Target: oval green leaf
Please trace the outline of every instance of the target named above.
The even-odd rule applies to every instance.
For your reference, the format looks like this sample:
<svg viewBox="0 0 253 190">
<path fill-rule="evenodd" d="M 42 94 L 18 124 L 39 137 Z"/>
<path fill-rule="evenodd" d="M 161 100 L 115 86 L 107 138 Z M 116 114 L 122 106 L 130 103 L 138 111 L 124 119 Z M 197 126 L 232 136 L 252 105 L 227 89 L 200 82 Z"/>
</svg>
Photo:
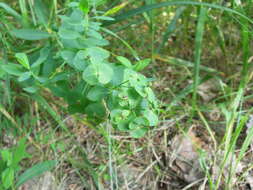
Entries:
<svg viewBox="0 0 253 190">
<path fill-rule="evenodd" d="M 27 181 L 39 175 L 40 175 L 45 172 L 50 170 L 56 166 L 57 162 L 54 160 L 50 160 L 52 161 L 47 161 L 37 164 L 32 167 L 28 169 L 22 174 L 18 177 L 17 183 L 17 187 L 18 187 L 23 184 Z"/>
<path fill-rule="evenodd" d="M 51 35 L 48 33 L 43 31 L 31 29 L 15 29 L 10 32 L 15 36 L 15 37 L 26 40 L 40 40 L 49 38 Z"/>
</svg>

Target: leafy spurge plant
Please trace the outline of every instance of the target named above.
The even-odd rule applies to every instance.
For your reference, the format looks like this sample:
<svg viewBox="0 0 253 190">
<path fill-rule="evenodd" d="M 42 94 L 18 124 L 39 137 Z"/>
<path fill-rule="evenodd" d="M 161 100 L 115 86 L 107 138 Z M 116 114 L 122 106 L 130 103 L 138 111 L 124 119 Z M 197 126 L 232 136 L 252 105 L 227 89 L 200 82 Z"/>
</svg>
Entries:
<svg viewBox="0 0 253 190">
<path fill-rule="evenodd" d="M 15 184 L 16 176 L 17 173 L 20 169 L 20 162 L 24 159 L 30 157 L 30 155 L 25 151 L 26 147 L 25 141 L 23 140 L 21 140 L 18 145 L 19 146 L 8 149 L 0 149 L 0 178 L 1 176 L 0 183 L 0 190 L 6 190 L 12 188 L 14 188 Z"/>
<path fill-rule="evenodd" d="M 54 167 L 56 166 L 57 162 L 53 160 L 51 160 L 43 162 L 36 164 L 29 168 L 24 171 L 25 172 L 20 173 L 21 169 L 21 161 L 27 158 L 28 158 L 32 156 L 26 152 L 26 147 L 27 145 L 25 139 L 21 139 L 18 144 L 19 145 L 6 149 L 0 149 L 0 190 L 5 190 L 16 189 L 26 182 L 34 177 L 38 176 L 45 172 L 50 170 Z"/>
<path fill-rule="evenodd" d="M 130 132 L 131 136 L 135 137 L 139 137 L 143 136 L 150 126 L 154 126 L 158 123 L 157 110 L 158 103 L 150 85 L 151 80 L 138 72 L 148 64 L 148 60 L 140 61 L 136 64 L 132 64 L 127 58 L 121 56 L 117 56 L 115 61 L 111 61 L 110 52 L 102 47 L 110 44 L 100 33 L 101 27 L 101 20 L 113 19 L 106 16 L 96 16 L 89 17 L 89 5 L 86 0 L 79 3 L 73 2 L 70 5 L 70 11 L 65 15 L 60 15 L 61 24 L 57 31 L 52 35 L 55 40 L 45 46 L 38 52 L 29 56 L 23 53 L 15 54 L 20 65 L 14 64 L 9 64 L 1 67 L 10 74 L 18 76 L 18 80 L 22 85 L 25 90 L 31 93 L 38 93 L 41 88 L 45 87 L 51 90 L 53 94 L 64 99 L 68 104 L 68 108 L 71 113 L 81 113 L 86 114 L 88 119 L 96 124 L 109 120 L 114 127 L 122 131 Z M 58 52 L 54 53 L 56 48 Z"/>
</svg>

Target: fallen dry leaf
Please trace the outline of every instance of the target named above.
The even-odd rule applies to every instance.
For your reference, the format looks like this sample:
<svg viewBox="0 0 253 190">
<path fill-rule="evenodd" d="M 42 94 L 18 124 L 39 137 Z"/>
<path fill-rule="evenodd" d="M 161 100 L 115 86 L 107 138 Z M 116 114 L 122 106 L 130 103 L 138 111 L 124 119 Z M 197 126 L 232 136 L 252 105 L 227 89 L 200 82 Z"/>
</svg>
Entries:
<svg viewBox="0 0 253 190">
<path fill-rule="evenodd" d="M 188 130 L 190 131 L 185 135 L 178 135 L 173 138 L 172 143 L 171 149 L 172 147 L 173 153 L 170 162 L 170 166 L 174 169 L 173 164 L 176 164 L 180 171 L 176 171 L 177 173 L 181 173 L 185 181 L 189 182 L 193 182 L 203 177 L 204 177 L 204 175 L 202 171 L 201 173 L 200 167 L 199 160 L 198 162 L 199 156 L 197 150 L 202 148 L 203 146 L 204 148 L 204 142 L 199 138 L 198 138 L 192 130 Z"/>
<path fill-rule="evenodd" d="M 220 86 L 217 80 L 213 79 L 211 79 L 207 81 L 198 86 L 198 91 L 197 91 L 198 93 L 205 102 L 209 102 L 209 101 L 217 96 L 218 91 L 220 87 Z"/>
</svg>

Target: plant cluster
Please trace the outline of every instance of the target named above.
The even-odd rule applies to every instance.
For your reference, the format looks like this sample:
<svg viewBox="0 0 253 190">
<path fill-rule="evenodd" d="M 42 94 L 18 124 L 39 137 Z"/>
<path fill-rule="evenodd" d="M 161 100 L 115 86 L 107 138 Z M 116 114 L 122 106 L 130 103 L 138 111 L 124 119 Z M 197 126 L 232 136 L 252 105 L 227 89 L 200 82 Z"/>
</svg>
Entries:
<svg viewBox="0 0 253 190">
<path fill-rule="evenodd" d="M 1 67 L 5 72 L 11 74 L 18 81 L 25 91 L 35 94 L 40 92 L 42 88 L 47 88 L 55 95 L 62 98 L 67 102 L 70 113 L 81 113 L 87 115 L 87 118 L 95 124 L 98 124 L 108 119 L 113 126 L 122 131 L 130 132 L 130 135 L 134 137 L 142 137 L 148 129 L 148 126 L 155 126 L 158 122 L 157 112 L 158 102 L 150 86 L 152 79 L 147 78 L 138 72 L 148 65 L 149 60 L 142 60 L 133 65 L 127 58 L 120 56 L 116 56 L 116 61 L 111 61 L 110 56 L 111 53 L 102 47 L 110 44 L 100 33 L 102 27 L 101 21 L 108 20 L 112 20 L 112 18 L 105 16 L 97 11 L 89 16 L 89 11 L 90 7 L 87 1 L 69 3 L 70 8 L 66 15 L 59 16 L 61 21 L 60 27 L 49 33 L 31 29 L 17 29 L 12 31 L 14 36 L 27 40 L 38 40 L 52 38 L 49 42 L 37 52 L 30 55 L 23 53 L 16 53 L 15 57 L 20 64 L 10 63 L 6 64 Z"/>
<path fill-rule="evenodd" d="M 20 174 L 22 170 L 21 163 L 24 159 L 28 159 L 32 156 L 26 152 L 27 143 L 26 143 L 25 139 L 21 139 L 18 143 L 17 145 L 7 149 L 0 149 L 0 190 L 3 190 L 16 189 L 26 182 L 27 181 L 53 168 L 58 163 L 54 160 L 51 160 L 39 163 L 27 169 Z"/>
<path fill-rule="evenodd" d="M 26 143 L 25 139 L 21 139 L 16 146 L 6 149 L 0 149 L 0 190 L 3 190 L 16 189 L 26 182 L 27 181 L 35 177 L 40 175 L 46 171 L 48 171 L 55 167 L 57 163 L 55 160 L 51 160 L 39 163 L 27 169 L 20 174 L 22 170 L 21 163 L 24 159 L 28 159 L 32 156 L 26 152 L 27 143 Z"/>
<path fill-rule="evenodd" d="M 252 42 L 251 27 L 253 21 L 250 17 L 253 1 L 217 0 L 209 1 L 173 0 L 169 1 L 157 0 L 124 1 L 120 0 L 68 0 L 64 1 L 40 0 L 8 0 L 0 3 L 0 106 L 0 136 L 6 146 L 5 136 L 15 140 L 25 136 L 38 151 L 29 148 L 29 153 L 36 155 L 34 161 L 26 151 L 26 142 L 22 139 L 15 147 L 7 148 L 0 147 L 0 190 L 17 189 L 28 180 L 52 169 L 58 163 L 52 157 L 58 160 L 59 164 L 53 175 L 61 182 L 62 173 L 69 179 L 73 179 L 72 175 L 80 177 L 80 188 L 90 189 L 111 189 L 139 188 L 144 189 L 168 188 L 181 189 L 198 186 L 209 189 L 246 189 L 252 185 L 250 160 L 253 134 L 252 99 L 252 70 L 251 65 L 252 59 L 250 49 Z M 154 130 L 142 141 L 117 136 L 111 139 L 111 126 L 134 137 L 142 137 L 148 129 L 158 124 L 158 102 L 151 88 L 152 78 L 148 78 L 139 72 L 149 65 L 150 59 L 140 60 L 135 51 L 142 51 L 142 55 L 156 60 L 150 73 L 162 79 L 157 83 L 159 98 L 163 100 L 163 106 L 160 112 L 164 124 L 158 130 Z M 124 51 L 125 45 L 137 61 L 133 61 L 124 54 L 118 53 Z M 49 160 L 35 165 L 25 171 L 25 167 L 39 159 Z M 183 156 L 186 167 L 174 167 Z M 79 124 L 90 126 L 100 134 L 92 133 Z M 159 159 L 165 156 L 167 160 L 172 160 L 171 164 L 162 164 Z M 120 39 L 109 42 L 104 34 Z M 55 128 L 55 120 L 66 131 Z M 65 126 L 64 121 L 76 128 L 70 130 Z M 76 114 L 61 120 L 63 114 Z M 132 175 L 123 175 L 127 168 Z M 185 155 L 186 150 L 190 148 L 190 154 Z M 177 152 L 177 159 L 171 152 Z M 129 39 L 135 50 L 128 44 Z M 116 34 L 124 35 L 124 40 Z M 105 138 L 101 144 L 100 137 Z M 133 162 L 141 160 L 141 164 Z M 220 169 L 214 172 L 215 167 Z M 158 160 L 153 160 L 154 155 Z M 163 137 L 161 141 L 156 140 Z"/>
<path fill-rule="evenodd" d="M 20 170 L 20 163 L 23 159 L 28 158 L 31 156 L 25 151 L 26 147 L 25 141 L 23 140 L 22 140 L 17 147 L 12 147 L 14 148 L 0 150 L 0 178 L 1 176 L 0 190 L 3 190 L 11 188 L 11 187 L 14 188 L 16 179 L 15 177 L 16 173 Z"/>
</svg>

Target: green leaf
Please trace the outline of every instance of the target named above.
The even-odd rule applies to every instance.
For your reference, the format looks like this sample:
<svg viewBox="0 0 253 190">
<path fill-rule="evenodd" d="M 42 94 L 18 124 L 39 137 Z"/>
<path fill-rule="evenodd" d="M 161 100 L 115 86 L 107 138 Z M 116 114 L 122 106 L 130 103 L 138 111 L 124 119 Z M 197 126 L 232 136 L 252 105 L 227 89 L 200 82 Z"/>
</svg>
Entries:
<svg viewBox="0 0 253 190">
<path fill-rule="evenodd" d="M 73 60 L 73 64 L 75 68 L 81 71 L 86 70 L 84 69 L 88 66 L 89 62 L 90 61 L 86 61 L 88 60 L 84 58 L 88 57 L 87 56 L 85 51 L 83 50 L 81 50 L 77 52 Z"/>
<path fill-rule="evenodd" d="M 110 114 L 111 120 L 114 124 L 118 124 L 122 122 L 122 121 L 127 122 L 129 116 L 131 112 L 129 110 L 115 109 L 113 110 L 112 110 Z"/>
<path fill-rule="evenodd" d="M 119 131 L 124 131 L 125 132 L 129 131 L 128 125 L 129 127 L 129 121 L 124 121 L 124 120 L 120 122 L 116 125 L 117 127 L 117 129 L 121 130 Z"/>
<path fill-rule="evenodd" d="M 18 79 L 19 82 L 22 82 L 29 79 L 31 77 L 32 73 L 30 72 L 25 72 L 21 74 Z"/>
<path fill-rule="evenodd" d="M 55 160 L 50 160 L 52 161 L 47 161 L 37 164 L 32 167 L 28 169 L 22 174 L 18 177 L 17 183 L 17 187 L 21 186 L 23 184 L 27 181 L 47 171 L 49 171 L 55 167 L 57 163 Z"/>
<path fill-rule="evenodd" d="M 13 75 L 18 76 L 22 75 L 23 73 L 23 67 L 20 65 L 10 63 L 6 65 L 2 65 L 2 66 L 1 68 L 6 72 Z"/>
<path fill-rule="evenodd" d="M 101 20 L 113 21 L 114 19 L 114 18 L 106 16 L 96 16 L 92 18 L 96 19 Z"/>
<path fill-rule="evenodd" d="M 49 33 L 38 30 L 32 29 L 15 29 L 11 31 L 14 36 L 21 39 L 28 40 L 40 40 L 49 38 L 51 35 Z"/>
<path fill-rule="evenodd" d="M 1 151 L 1 156 L 2 160 L 6 162 L 7 166 L 10 166 L 11 165 L 13 160 L 13 156 L 12 152 L 9 151 L 11 150 L 6 149 Z"/>
<path fill-rule="evenodd" d="M 13 161 L 12 166 L 16 168 L 18 167 L 18 165 L 22 159 L 23 160 L 25 158 L 29 158 L 30 156 L 26 151 L 26 141 L 24 138 L 20 140 L 18 146 L 14 149 L 13 154 Z"/>
<path fill-rule="evenodd" d="M 50 79 L 46 77 L 42 77 L 34 76 L 35 79 L 41 83 L 45 83 L 49 81 Z"/>
<path fill-rule="evenodd" d="M 146 91 L 148 98 L 147 96 L 148 101 L 154 104 L 154 106 L 157 106 L 157 100 L 155 95 L 153 91 L 150 87 L 146 87 L 145 89 L 145 93 Z"/>
<path fill-rule="evenodd" d="M 146 135 L 147 129 L 145 128 L 137 128 L 139 129 L 132 130 L 130 131 L 130 135 L 134 138 L 139 138 L 144 137 L 145 133 Z"/>
<path fill-rule="evenodd" d="M 28 58 L 26 54 L 24 53 L 16 53 L 15 56 L 20 64 L 25 68 L 29 70 L 30 68 L 30 66 Z"/>
<path fill-rule="evenodd" d="M 143 114 L 145 118 L 149 121 L 149 125 L 152 126 L 154 126 L 158 124 L 158 117 L 154 112 L 150 110 L 145 110 Z"/>
<path fill-rule="evenodd" d="M 68 7 L 75 8 L 79 6 L 79 3 L 77 2 L 71 2 L 67 4 Z"/>
<path fill-rule="evenodd" d="M 145 60 L 138 61 L 134 66 L 134 70 L 137 71 L 141 71 L 149 65 L 151 61 L 151 59 L 143 59 Z"/>
<path fill-rule="evenodd" d="M 61 57 L 69 64 L 73 66 L 73 60 L 76 54 L 75 52 L 68 50 L 64 50 L 60 52 Z"/>
<path fill-rule="evenodd" d="M 82 113 L 80 114 L 85 114 L 85 110 L 83 109 L 87 106 L 87 102 L 80 102 L 79 104 L 79 102 L 75 104 L 69 104 L 68 106 L 68 110 L 70 113 L 71 114 L 80 113 L 78 114 Z"/>
<path fill-rule="evenodd" d="M 131 69 L 125 69 L 124 74 L 124 80 L 127 81 L 132 81 L 133 83 L 134 85 L 139 77 L 139 74 L 133 70 Z"/>
<path fill-rule="evenodd" d="M 147 119 L 146 119 L 142 117 L 138 117 L 134 119 L 129 125 L 129 129 L 132 130 L 137 130 L 138 133 L 139 131 L 139 129 L 144 127 L 147 126 L 148 126 L 148 122 Z"/>
<path fill-rule="evenodd" d="M 82 36 L 77 32 L 72 30 L 64 29 L 66 28 L 62 28 L 58 31 L 60 32 L 58 33 L 60 37 L 64 39 L 73 40 L 78 38 Z"/>
<path fill-rule="evenodd" d="M 123 81 L 124 77 L 124 73 L 125 67 L 121 65 L 119 66 L 113 66 L 113 72 L 114 72 L 112 80 L 112 84 L 115 86 L 120 85 Z"/>
<path fill-rule="evenodd" d="M 92 63 L 97 64 L 101 63 L 102 62 L 111 55 L 110 54 L 107 50 L 106 50 L 99 47 L 93 47 L 89 48 L 86 50 L 88 55 L 89 55 Z"/>
<path fill-rule="evenodd" d="M 87 98 L 92 101 L 101 101 L 108 93 L 108 92 L 107 88 L 105 88 L 101 86 L 96 86 L 92 88 L 91 88 L 87 95 Z"/>
<path fill-rule="evenodd" d="M 80 39 L 79 42 L 80 46 L 83 47 L 88 48 L 86 47 L 93 48 L 94 48 L 94 46 L 105 46 L 109 44 L 109 42 L 108 41 L 104 39 L 100 39 L 92 37 L 93 38 L 89 37 L 91 38 L 84 39 Z M 100 47 L 95 47 L 97 48 L 98 48 Z"/>
<path fill-rule="evenodd" d="M 124 76 L 124 80 L 126 81 L 130 81 L 128 82 L 132 85 L 131 86 L 135 88 L 135 89 L 138 93 L 140 95 L 145 98 L 147 95 L 146 91 L 145 93 L 145 87 L 149 84 L 146 82 L 148 82 L 147 78 L 144 75 L 140 74 L 133 70 L 129 69 L 125 69 Z"/>
<path fill-rule="evenodd" d="M 71 40 L 67 39 L 63 39 L 62 37 L 61 41 L 64 47 L 67 47 L 69 49 L 83 49 L 87 48 L 87 45 L 83 46 L 80 44 L 80 42 L 82 39 L 82 38 Z"/>
<path fill-rule="evenodd" d="M 40 55 L 38 59 L 33 63 L 31 67 L 34 68 L 40 65 L 45 61 L 46 61 L 50 53 L 51 48 L 50 48 L 47 46 L 43 47 L 40 51 Z"/>
<path fill-rule="evenodd" d="M 141 126 L 147 126 L 148 124 L 148 120 L 142 117 L 138 117 L 136 118 L 135 118 L 133 122 L 138 125 Z"/>
<path fill-rule="evenodd" d="M 118 56 L 116 57 L 119 62 L 120 60 L 120 63 L 128 68 L 132 68 L 132 65 L 130 61 L 126 58 L 122 56 Z"/>
<path fill-rule="evenodd" d="M 6 162 L 1 159 L 0 160 L 0 173 L 1 175 L 3 171 L 7 168 L 7 164 L 5 163 Z"/>
<path fill-rule="evenodd" d="M 7 189 L 11 187 L 14 183 L 14 169 L 10 168 L 8 168 L 4 170 L 2 174 L 2 183 L 4 187 L 5 188 Z"/>
<path fill-rule="evenodd" d="M 98 39 L 103 39 L 103 37 L 100 33 L 93 29 L 89 28 L 89 30 L 87 34 L 87 36 Z"/>
<path fill-rule="evenodd" d="M 39 89 L 39 88 L 35 86 L 30 86 L 32 87 L 27 87 L 22 89 L 25 90 L 27 92 L 32 93 L 32 94 L 37 92 Z"/>
<path fill-rule="evenodd" d="M 84 71 L 83 74 L 83 78 L 87 83 L 91 85 L 95 85 L 99 83 L 104 84 L 106 84 L 110 82 L 113 76 L 113 70 L 110 66 L 110 65 L 104 63 L 102 64 L 92 64 L 87 67 Z"/>
<path fill-rule="evenodd" d="M 137 93 L 141 96 L 145 98 L 146 98 L 147 94 L 145 91 L 145 87 L 138 84 L 137 84 L 135 85 L 134 86 L 134 87 Z"/>
<path fill-rule="evenodd" d="M 87 0 L 80 0 L 79 6 L 82 11 L 86 14 L 89 12 L 89 1 Z"/>
<path fill-rule="evenodd" d="M 74 27 L 77 26 L 75 27 L 85 26 L 82 24 L 86 23 L 86 20 L 83 19 L 83 13 L 82 11 L 78 9 L 74 9 L 70 16 L 70 17 L 63 15 L 64 16 L 59 16 L 62 20 L 64 23 L 65 24 L 72 25 L 70 26 Z"/>
<path fill-rule="evenodd" d="M 85 81 L 89 84 L 92 85 L 96 85 L 98 82 L 98 70 L 96 65 L 92 64 L 88 66 L 84 71 L 82 76 Z"/>
<path fill-rule="evenodd" d="M 101 118 L 105 117 L 106 113 L 106 111 L 104 105 L 101 103 L 91 103 L 93 104 L 89 104 L 86 108 L 85 111 L 87 115 L 94 118 L 95 117 L 97 117 L 101 119 Z"/>
<path fill-rule="evenodd" d="M 111 80 L 113 76 L 113 69 L 107 64 L 101 64 L 99 68 L 99 82 L 103 84 L 106 84 L 111 81 Z"/>
</svg>

